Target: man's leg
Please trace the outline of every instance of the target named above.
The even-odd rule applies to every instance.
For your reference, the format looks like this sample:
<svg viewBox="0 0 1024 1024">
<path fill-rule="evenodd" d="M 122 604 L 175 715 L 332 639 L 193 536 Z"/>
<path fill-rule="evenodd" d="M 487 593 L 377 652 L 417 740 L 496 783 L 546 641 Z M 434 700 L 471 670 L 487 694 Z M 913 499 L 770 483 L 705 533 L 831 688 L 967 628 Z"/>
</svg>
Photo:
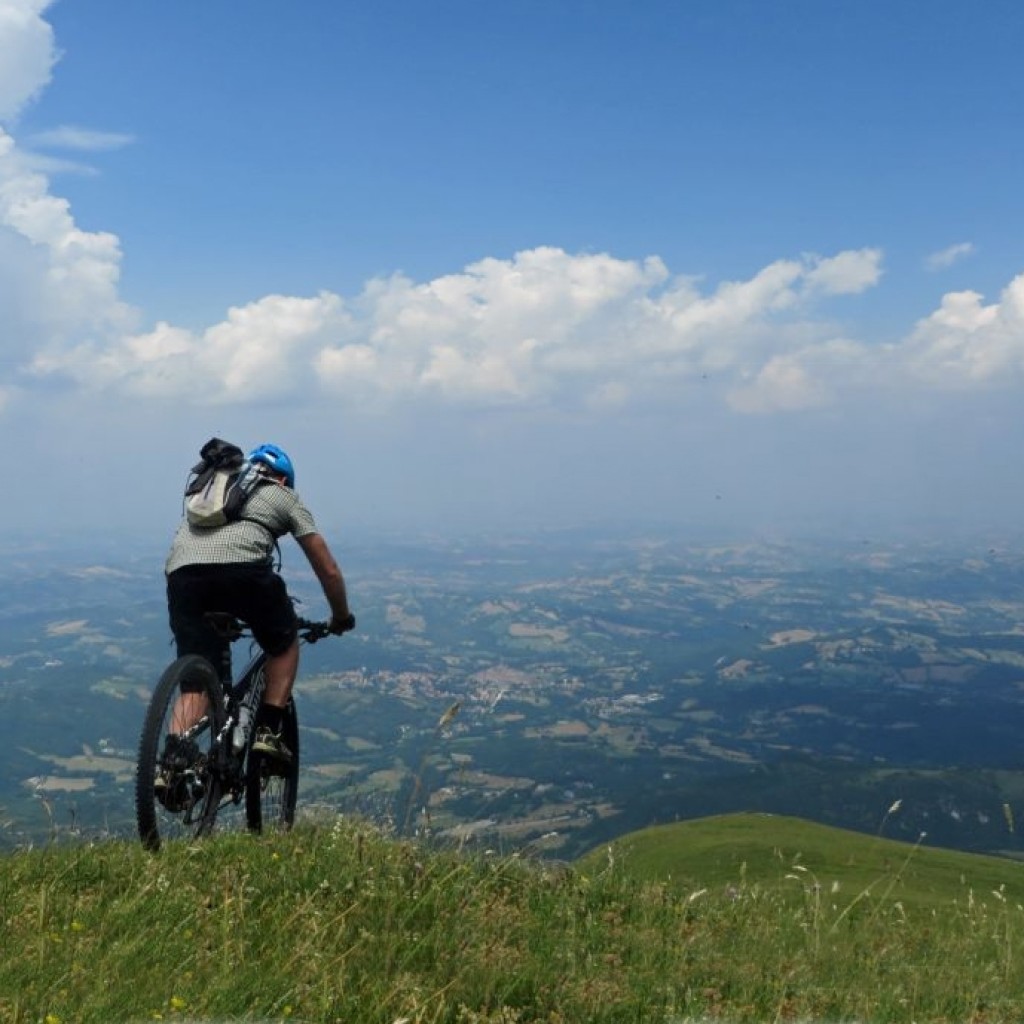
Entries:
<svg viewBox="0 0 1024 1024">
<path fill-rule="evenodd" d="M 194 725 L 208 712 L 208 698 L 205 692 L 186 691 L 179 694 L 176 700 L 169 729 L 170 734 L 183 734 Z"/>
<path fill-rule="evenodd" d="M 270 756 L 285 764 L 289 764 L 293 758 L 293 753 L 282 734 L 284 723 L 285 709 L 292 692 L 297 673 L 299 658 L 299 642 L 296 638 L 285 651 L 278 655 L 268 656 L 266 667 L 266 688 L 259 718 L 260 723 L 252 750 Z"/>
<path fill-rule="evenodd" d="M 170 574 L 167 579 L 167 595 L 170 625 L 175 639 L 177 657 L 193 654 L 204 656 L 217 671 L 223 663 L 230 664 L 229 643 L 216 632 L 204 616 L 209 603 L 209 590 L 218 583 L 213 573 L 204 573 L 193 566 Z M 168 730 L 170 734 L 183 734 L 207 713 L 209 701 L 206 692 L 197 685 L 193 689 L 187 681 L 175 702 Z"/>
<path fill-rule="evenodd" d="M 191 798 L 184 787 L 186 770 L 195 765 L 199 755 L 199 748 L 194 740 L 183 740 L 183 735 L 206 715 L 209 708 L 209 699 L 205 691 L 186 690 L 179 693 L 175 701 L 154 783 L 154 795 L 172 814 L 184 810 Z"/>
<path fill-rule="evenodd" d="M 249 621 L 256 639 L 267 655 L 265 670 L 266 683 L 263 701 L 257 721 L 256 737 L 252 749 L 286 763 L 292 761 L 293 755 L 282 734 L 285 721 L 285 713 L 296 679 L 299 662 L 299 642 L 294 608 L 283 580 L 275 573 L 264 570 L 256 573 L 256 578 L 246 592 L 246 599 L 251 602 Z"/>
<path fill-rule="evenodd" d="M 299 662 L 299 642 L 297 637 L 283 653 L 273 656 L 268 656 L 265 671 L 266 679 L 265 704 L 282 710 L 286 707 L 296 680 Z"/>
</svg>

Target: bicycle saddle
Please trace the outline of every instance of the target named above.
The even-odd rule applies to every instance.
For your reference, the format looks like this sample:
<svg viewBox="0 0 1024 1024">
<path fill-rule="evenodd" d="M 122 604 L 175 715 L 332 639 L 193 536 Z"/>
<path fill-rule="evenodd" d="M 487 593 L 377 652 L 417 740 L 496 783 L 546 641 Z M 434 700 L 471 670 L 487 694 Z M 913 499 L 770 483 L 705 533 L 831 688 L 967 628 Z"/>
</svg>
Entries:
<svg viewBox="0 0 1024 1024">
<path fill-rule="evenodd" d="M 226 612 L 207 612 L 204 616 L 218 635 L 230 641 L 236 640 L 243 635 L 245 625 L 236 616 Z"/>
</svg>

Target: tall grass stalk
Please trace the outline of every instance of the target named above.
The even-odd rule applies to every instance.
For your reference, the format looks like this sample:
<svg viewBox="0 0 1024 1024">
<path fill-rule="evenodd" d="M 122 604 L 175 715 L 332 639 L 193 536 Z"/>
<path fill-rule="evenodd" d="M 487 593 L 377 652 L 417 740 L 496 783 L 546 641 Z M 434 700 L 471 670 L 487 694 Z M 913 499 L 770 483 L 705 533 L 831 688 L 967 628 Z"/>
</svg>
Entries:
<svg viewBox="0 0 1024 1024">
<path fill-rule="evenodd" d="M 732 885 L 690 886 L 638 881 L 619 857 L 586 874 L 563 865 L 434 849 L 417 842 L 388 838 L 363 821 L 339 819 L 271 838 L 229 834 L 199 843 L 173 843 L 155 857 L 123 841 L 20 851 L 0 862 L 0 1021 L 16 1024 L 128 1021 L 326 1021 L 348 1024 L 487 1024 L 721 1021 L 995 1022 L 1024 1020 L 1024 966 L 1015 955 L 1024 911 L 1002 891 L 924 906 L 843 895 L 804 872 L 793 872 L 811 884 L 771 884 L 741 874 Z"/>
</svg>

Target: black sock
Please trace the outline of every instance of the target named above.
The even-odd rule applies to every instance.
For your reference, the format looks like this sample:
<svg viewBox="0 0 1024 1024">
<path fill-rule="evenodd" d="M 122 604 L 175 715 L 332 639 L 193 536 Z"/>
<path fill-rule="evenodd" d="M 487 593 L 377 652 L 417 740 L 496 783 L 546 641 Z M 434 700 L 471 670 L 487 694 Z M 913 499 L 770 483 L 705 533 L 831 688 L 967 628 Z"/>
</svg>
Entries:
<svg viewBox="0 0 1024 1024">
<path fill-rule="evenodd" d="M 264 703 L 261 710 L 261 714 L 262 724 L 271 730 L 274 734 L 280 734 L 282 729 L 284 714 L 284 709 L 268 704 Z"/>
</svg>

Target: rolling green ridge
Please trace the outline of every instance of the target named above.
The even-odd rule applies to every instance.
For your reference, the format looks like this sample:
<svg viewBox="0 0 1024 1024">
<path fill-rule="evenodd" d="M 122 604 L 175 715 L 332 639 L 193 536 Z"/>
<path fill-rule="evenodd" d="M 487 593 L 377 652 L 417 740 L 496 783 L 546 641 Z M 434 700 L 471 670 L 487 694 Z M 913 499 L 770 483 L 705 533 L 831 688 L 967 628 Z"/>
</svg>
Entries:
<svg viewBox="0 0 1024 1024">
<path fill-rule="evenodd" d="M 1016 862 L 878 839 L 788 818 L 738 814 L 652 829 L 626 836 L 571 865 L 396 840 L 362 819 L 330 818 L 304 823 L 289 834 L 261 837 L 229 832 L 202 842 L 170 844 L 156 857 L 122 841 L 56 843 L 0 857 L 0 1021 L 19 1024 L 161 1020 L 305 1021 L 474 1024 L 725 1021 L 1010 1022 L 1024 1017 L 1024 966 L 1017 952 L 1024 930 Z"/>
<path fill-rule="evenodd" d="M 687 889 L 734 886 L 741 882 L 793 892 L 795 884 L 820 888 L 834 902 L 856 898 L 871 901 L 882 897 L 924 910 L 937 910 L 974 898 L 972 894 L 1000 892 L 1002 898 L 1014 903 L 1024 902 L 1024 866 L 996 857 L 926 847 L 926 836 L 915 845 L 878 836 L 874 837 L 795 818 L 760 814 L 733 814 L 652 827 L 634 832 L 584 856 L 577 864 L 585 873 L 599 870 L 609 863 L 619 862 L 620 870 L 640 880 L 666 882 Z"/>
</svg>

